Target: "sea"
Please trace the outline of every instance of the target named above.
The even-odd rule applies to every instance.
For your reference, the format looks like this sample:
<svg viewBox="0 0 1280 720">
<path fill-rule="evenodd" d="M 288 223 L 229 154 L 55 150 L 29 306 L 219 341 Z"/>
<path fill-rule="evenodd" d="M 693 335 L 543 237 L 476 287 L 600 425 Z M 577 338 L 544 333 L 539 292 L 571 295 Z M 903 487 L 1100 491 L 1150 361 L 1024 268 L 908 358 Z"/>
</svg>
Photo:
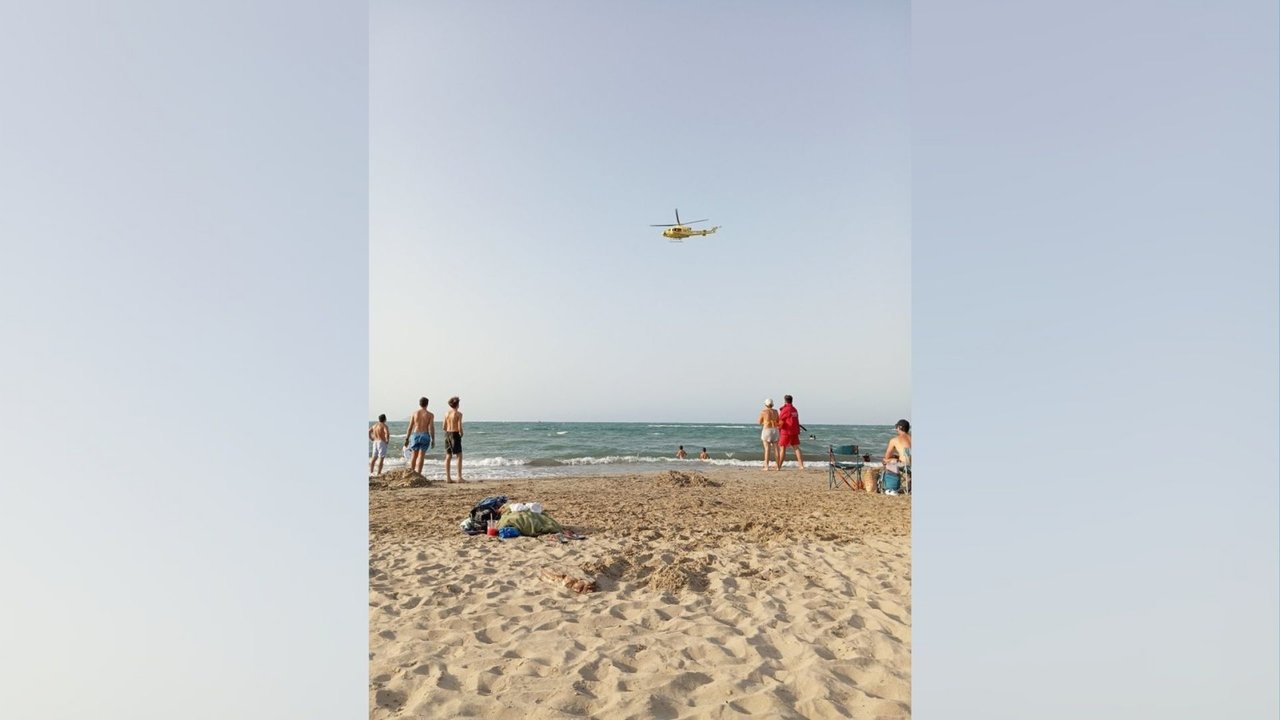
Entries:
<svg viewBox="0 0 1280 720">
<path fill-rule="evenodd" d="M 463 443 L 464 477 L 470 480 L 625 474 L 680 469 L 695 469 L 700 465 L 747 467 L 760 467 L 763 463 L 763 448 L 760 441 L 760 425 L 736 423 L 704 423 L 494 422 L 465 422 Z M 892 425 L 838 425 L 805 423 L 800 442 L 806 464 L 825 465 L 829 445 L 858 445 L 876 461 L 895 432 Z M 402 453 L 407 421 L 389 421 L 391 440 L 383 471 L 406 466 Z M 422 471 L 427 477 L 444 478 L 444 432 L 436 421 L 436 446 L 429 451 Z M 678 446 L 683 446 L 689 457 L 683 461 L 675 458 Z M 795 467 L 794 455 L 788 450 L 784 467 Z M 710 461 L 697 460 L 702 448 L 706 448 Z"/>
</svg>

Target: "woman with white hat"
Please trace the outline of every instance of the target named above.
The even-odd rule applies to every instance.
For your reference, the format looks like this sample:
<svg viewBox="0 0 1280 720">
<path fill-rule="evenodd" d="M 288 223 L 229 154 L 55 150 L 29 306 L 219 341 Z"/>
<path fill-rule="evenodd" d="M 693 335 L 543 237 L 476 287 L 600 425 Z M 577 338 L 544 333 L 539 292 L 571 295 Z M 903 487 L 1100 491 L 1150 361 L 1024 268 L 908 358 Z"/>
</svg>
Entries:
<svg viewBox="0 0 1280 720">
<path fill-rule="evenodd" d="M 779 438 L 779 412 L 773 408 L 773 401 L 770 397 L 764 400 L 764 406 L 758 418 L 758 424 L 762 425 L 761 439 L 764 450 L 764 470 L 770 470 L 770 460 L 771 450 L 781 461 L 781 451 L 778 446 Z"/>
</svg>

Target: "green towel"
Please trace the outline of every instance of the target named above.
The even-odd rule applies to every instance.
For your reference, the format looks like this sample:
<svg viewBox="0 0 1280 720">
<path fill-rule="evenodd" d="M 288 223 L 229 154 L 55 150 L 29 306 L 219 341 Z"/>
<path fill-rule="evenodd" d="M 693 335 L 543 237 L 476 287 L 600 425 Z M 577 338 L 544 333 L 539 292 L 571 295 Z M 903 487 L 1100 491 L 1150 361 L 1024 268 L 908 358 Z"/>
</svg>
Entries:
<svg viewBox="0 0 1280 720">
<path fill-rule="evenodd" d="M 525 536 L 535 536 L 543 534 L 560 532 L 563 528 L 556 520 L 544 513 L 535 513 L 527 511 L 515 512 L 509 512 L 503 514 L 497 524 L 498 528 L 510 526 L 515 527 Z"/>
</svg>

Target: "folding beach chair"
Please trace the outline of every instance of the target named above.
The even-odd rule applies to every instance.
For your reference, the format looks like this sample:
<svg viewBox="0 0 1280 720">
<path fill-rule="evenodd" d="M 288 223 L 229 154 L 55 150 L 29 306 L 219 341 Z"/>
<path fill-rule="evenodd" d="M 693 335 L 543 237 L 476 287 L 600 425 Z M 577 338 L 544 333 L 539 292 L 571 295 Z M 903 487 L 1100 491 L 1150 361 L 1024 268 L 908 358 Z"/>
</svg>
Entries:
<svg viewBox="0 0 1280 720">
<path fill-rule="evenodd" d="M 859 453 L 859 447 L 855 445 L 842 445 L 840 446 L 829 446 L 829 455 L 828 472 L 829 478 L 828 489 L 834 489 L 839 487 L 837 480 L 841 482 L 851 490 L 861 489 L 864 464 Z M 839 460 L 838 457 L 853 456 L 853 461 Z"/>
</svg>

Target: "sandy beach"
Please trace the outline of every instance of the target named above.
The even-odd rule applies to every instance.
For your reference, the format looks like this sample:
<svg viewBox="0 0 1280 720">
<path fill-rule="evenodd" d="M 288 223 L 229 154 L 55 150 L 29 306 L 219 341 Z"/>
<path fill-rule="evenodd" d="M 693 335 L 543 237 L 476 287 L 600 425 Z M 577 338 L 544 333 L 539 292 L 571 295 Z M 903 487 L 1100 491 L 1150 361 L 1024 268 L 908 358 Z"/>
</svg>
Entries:
<svg viewBox="0 0 1280 720">
<path fill-rule="evenodd" d="M 902 718 L 911 716 L 911 499 L 827 489 L 825 462 L 813 463 L 807 471 L 715 468 L 691 462 L 688 471 L 619 476 L 489 481 L 396 488 L 370 483 L 370 718 L 464 717 L 721 718 L 727 717 Z M 488 495 L 507 495 L 511 502 L 540 501 L 549 515 L 588 538 L 564 542 L 549 536 L 507 540 L 462 534 L 458 525 L 475 502 Z M 552 572 L 592 582 L 596 591 L 579 593 L 544 576 Z"/>
</svg>

